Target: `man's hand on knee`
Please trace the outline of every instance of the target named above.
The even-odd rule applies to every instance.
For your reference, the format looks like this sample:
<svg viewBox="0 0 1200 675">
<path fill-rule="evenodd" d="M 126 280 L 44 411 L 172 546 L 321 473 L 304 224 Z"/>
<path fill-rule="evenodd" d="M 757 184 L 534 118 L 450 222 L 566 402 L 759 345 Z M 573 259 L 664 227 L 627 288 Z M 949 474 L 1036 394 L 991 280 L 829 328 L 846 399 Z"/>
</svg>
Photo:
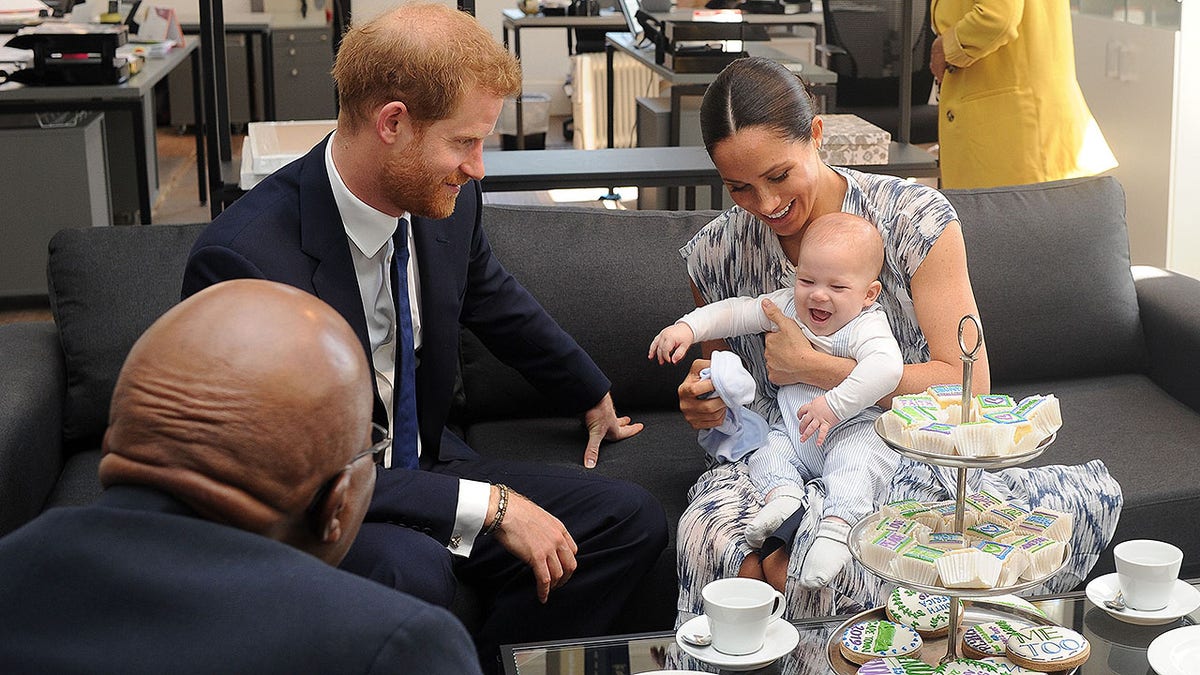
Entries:
<svg viewBox="0 0 1200 675">
<path fill-rule="evenodd" d="M 509 489 L 508 503 L 502 522 L 495 532 L 498 541 L 511 553 L 528 564 L 532 569 L 536 584 L 536 591 L 540 602 L 546 603 L 551 590 L 558 588 L 567 582 L 577 567 L 575 556 L 578 548 L 571 535 L 559 520 L 525 497 Z"/>
</svg>

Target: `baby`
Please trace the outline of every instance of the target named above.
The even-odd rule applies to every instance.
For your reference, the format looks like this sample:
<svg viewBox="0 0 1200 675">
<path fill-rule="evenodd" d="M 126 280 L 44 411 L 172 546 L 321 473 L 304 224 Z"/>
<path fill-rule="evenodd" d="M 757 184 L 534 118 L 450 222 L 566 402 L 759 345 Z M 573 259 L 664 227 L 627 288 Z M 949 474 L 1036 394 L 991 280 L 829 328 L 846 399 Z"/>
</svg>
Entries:
<svg viewBox="0 0 1200 675">
<path fill-rule="evenodd" d="M 749 476 L 768 501 L 746 530 L 747 542 L 756 549 L 790 516 L 804 505 L 805 483 L 820 478 L 826 491 L 818 533 L 801 567 L 801 584 L 812 589 L 827 585 L 852 557 L 846 543 L 851 524 L 872 512 L 885 494 L 900 457 L 881 443 L 871 427 L 881 412 L 875 403 L 892 392 L 901 380 L 903 359 L 884 312 L 876 300 L 882 288 L 878 278 L 883 262 L 883 241 L 875 226 L 857 215 L 839 212 L 816 218 L 803 232 L 794 289 L 784 289 L 755 298 L 731 298 L 699 307 L 659 333 L 650 346 L 649 358 L 678 363 L 693 343 L 774 330 L 763 309 L 764 300 L 770 300 L 798 323 L 816 350 L 854 360 L 857 364 L 843 381 L 828 391 L 803 383 L 779 387 L 777 398 L 783 422 L 772 426 L 765 444 L 748 456 Z"/>
</svg>

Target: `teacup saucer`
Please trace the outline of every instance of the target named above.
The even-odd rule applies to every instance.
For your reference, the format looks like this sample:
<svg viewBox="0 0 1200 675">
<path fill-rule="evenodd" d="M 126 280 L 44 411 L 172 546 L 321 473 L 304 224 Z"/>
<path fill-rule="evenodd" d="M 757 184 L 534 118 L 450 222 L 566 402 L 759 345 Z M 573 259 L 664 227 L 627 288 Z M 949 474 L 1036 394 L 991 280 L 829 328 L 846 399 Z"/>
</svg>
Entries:
<svg viewBox="0 0 1200 675">
<path fill-rule="evenodd" d="M 1111 610 L 1104 605 L 1104 601 L 1113 598 L 1119 589 L 1117 574 L 1111 573 L 1092 580 L 1086 587 L 1086 596 L 1096 606 L 1118 620 L 1133 624 L 1144 625 L 1160 625 L 1172 622 L 1200 607 L 1200 590 L 1185 581 L 1177 580 L 1168 604 L 1164 609 L 1155 611 L 1146 611 L 1127 608 L 1122 611 Z"/>
<path fill-rule="evenodd" d="M 726 670 L 735 671 L 753 670 L 767 665 L 792 651 L 800 641 L 797 629 L 789 622 L 781 619 L 773 621 L 768 625 L 764 645 L 760 650 L 744 655 L 731 655 L 722 653 L 710 646 L 699 647 L 686 642 L 678 636 L 682 634 L 710 634 L 707 616 L 701 615 L 687 622 L 677 631 L 676 642 L 684 652 L 702 661 Z"/>
</svg>

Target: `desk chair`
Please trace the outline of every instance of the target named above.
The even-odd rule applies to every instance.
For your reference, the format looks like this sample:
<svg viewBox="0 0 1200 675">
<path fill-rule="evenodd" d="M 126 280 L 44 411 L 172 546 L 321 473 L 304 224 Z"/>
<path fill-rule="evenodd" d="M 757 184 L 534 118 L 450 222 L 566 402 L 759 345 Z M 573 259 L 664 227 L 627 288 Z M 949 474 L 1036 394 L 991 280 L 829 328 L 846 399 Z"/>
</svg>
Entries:
<svg viewBox="0 0 1200 675">
<path fill-rule="evenodd" d="M 898 134 L 901 49 L 912 49 L 912 120 L 909 143 L 931 143 L 937 141 L 937 106 L 927 104 L 934 80 L 929 70 L 931 44 L 934 38 L 930 25 L 929 0 L 913 0 L 913 34 L 906 40 L 901 39 L 902 3 L 898 0 L 825 0 L 823 4 L 826 44 L 816 47 L 825 56 L 828 68 L 838 74 L 836 112 L 856 115 L 890 132 L 895 140 Z"/>
</svg>

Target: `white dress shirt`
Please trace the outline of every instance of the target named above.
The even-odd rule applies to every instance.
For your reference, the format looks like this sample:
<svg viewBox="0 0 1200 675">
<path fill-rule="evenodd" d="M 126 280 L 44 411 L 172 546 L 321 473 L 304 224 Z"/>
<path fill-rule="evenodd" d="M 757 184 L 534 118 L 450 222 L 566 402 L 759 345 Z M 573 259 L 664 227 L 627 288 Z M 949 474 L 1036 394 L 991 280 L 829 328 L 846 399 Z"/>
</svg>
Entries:
<svg viewBox="0 0 1200 675">
<path fill-rule="evenodd" d="M 392 239 L 398 224 L 398 219 L 375 209 L 354 196 L 345 185 L 333 162 L 332 151 L 334 139 L 331 135 L 325 151 L 325 162 L 334 198 L 348 238 L 368 328 L 374 374 L 379 392 L 387 411 L 389 428 L 393 420 L 392 397 L 396 350 L 393 344 L 397 334 L 394 302 L 386 301 L 390 306 L 382 318 L 377 311 L 378 292 L 382 285 L 389 289 L 386 295 L 390 300 L 390 273 L 394 253 Z M 465 557 L 470 555 L 475 538 L 483 527 L 490 498 L 490 483 L 460 479 L 455 522 L 448 548 L 453 554 Z M 409 218 L 408 239 L 409 258 L 407 271 L 409 303 L 411 308 L 415 353 L 419 353 L 423 341 L 422 332 L 418 268 L 411 217 L 406 212 L 402 217 Z M 385 463 L 390 466 L 390 448 Z M 418 436 L 418 457 L 421 452 L 421 444 Z"/>
</svg>

